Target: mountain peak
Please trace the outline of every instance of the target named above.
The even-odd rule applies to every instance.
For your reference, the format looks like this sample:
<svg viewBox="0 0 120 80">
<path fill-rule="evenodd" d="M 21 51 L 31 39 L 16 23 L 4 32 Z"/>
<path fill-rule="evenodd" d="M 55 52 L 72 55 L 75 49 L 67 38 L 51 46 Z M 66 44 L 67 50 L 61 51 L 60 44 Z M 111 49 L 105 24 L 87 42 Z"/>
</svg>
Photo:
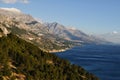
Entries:
<svg viewBox="0 0 120 80">
<path fill-rule="evenodd" d="M 0 8 L 1 9 L 7 11 L 14 12 L 21 13 L 21 10 L 20 10 L 16 8 Z"/>
</svg>

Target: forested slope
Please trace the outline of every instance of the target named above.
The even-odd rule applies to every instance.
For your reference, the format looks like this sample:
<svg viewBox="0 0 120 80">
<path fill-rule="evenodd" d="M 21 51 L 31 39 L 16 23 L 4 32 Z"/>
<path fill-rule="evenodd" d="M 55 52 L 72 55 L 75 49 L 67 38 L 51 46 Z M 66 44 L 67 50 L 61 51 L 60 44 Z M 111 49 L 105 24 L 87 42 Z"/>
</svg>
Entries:
<svg viewBox="0 0 120 80">
<path fill-rule="evenodd" d="M 16 80 L 14 79 L 21 80 L 98 80 L 98 78 L 94 76 L 95 75 L 89 73 L 82 68 L 75 65 L 71 65 L 68 61 L 64 60 L 61 59 L 57 57 L 53 54 L 51 54 L 44 52 L 37 47 L 33 45 L 32 44 L 25 41 L 12 34 L 8 34 L 7 36 L 4 36 L 0 38 L 0 80 Z"/>
</svg>

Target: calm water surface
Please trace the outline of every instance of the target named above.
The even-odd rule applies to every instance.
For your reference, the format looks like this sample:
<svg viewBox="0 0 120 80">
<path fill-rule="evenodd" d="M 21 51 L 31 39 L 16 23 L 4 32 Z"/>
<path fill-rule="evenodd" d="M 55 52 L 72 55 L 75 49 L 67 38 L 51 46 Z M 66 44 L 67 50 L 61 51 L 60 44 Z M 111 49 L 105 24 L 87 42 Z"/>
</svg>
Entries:
<svg viewBox="0 0 120 80">
<path fill-rule="evenodd" d="M 94 74 L 100 78 L 102 80 L 120 80 L 120 46 L 116 45 L 118 46 L 112 45 L 84 45 L 86 46 L 76 47 L 75 47 L 71 49 L 64 52 L 57 53 L 55 54 L 62 58 L 67 59 L 73 64 L 76 64 L 81 66 L 90 72 Z"/>
</svg>

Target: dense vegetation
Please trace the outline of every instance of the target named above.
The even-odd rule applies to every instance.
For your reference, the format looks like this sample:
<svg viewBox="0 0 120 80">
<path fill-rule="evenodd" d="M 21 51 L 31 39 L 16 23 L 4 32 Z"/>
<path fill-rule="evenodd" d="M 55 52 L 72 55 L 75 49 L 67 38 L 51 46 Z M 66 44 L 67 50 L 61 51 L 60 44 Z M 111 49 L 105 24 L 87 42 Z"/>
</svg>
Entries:
<svg viewBox="0 0 120 80">
<path fill-rule="evenodd" d="M 63 60 L 59 58 L 53 54 L 50 54 L 42 51 L 37 47 L 33 45 L 32 44 L 25 41 L 12 34 L 10 34 L 6 37 L 4 37 L 0 38 L 0 80 L 5 80 L 3 79 L 12 80 L 16 80 L 14 79 L 23 80 L 98 80 L 98 78 L 94 76 L 95 75 L 89 73 L 82 68 L 75 65 L 71 65 L 68 61 L 64 60 Z"/>
</svg>

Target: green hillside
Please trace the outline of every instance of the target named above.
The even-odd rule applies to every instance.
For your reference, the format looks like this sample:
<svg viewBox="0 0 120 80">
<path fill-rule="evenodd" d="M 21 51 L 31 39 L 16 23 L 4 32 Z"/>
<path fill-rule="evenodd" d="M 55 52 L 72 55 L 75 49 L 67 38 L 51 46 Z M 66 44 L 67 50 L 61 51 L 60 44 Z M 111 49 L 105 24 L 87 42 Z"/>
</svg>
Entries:
<svg viewBox="0 0 120 80">
<path fill-rule="evenodd" d="M 32 44 L 25 41 L 12 34 L 10 34 L 6 37 L 1 37 L 0 40 L 0 80 L 35 80 L 98 80 L 98 78 L 94 76 L 95 75 L 89 73 L 82 68 L 75 65 L 71 65 L 68 61 L 64 60 L 63 60 L 59 58 L 53 54 L 50 54 L 42 51 L 37 47 L 33 45 Z"/>
</svg>

